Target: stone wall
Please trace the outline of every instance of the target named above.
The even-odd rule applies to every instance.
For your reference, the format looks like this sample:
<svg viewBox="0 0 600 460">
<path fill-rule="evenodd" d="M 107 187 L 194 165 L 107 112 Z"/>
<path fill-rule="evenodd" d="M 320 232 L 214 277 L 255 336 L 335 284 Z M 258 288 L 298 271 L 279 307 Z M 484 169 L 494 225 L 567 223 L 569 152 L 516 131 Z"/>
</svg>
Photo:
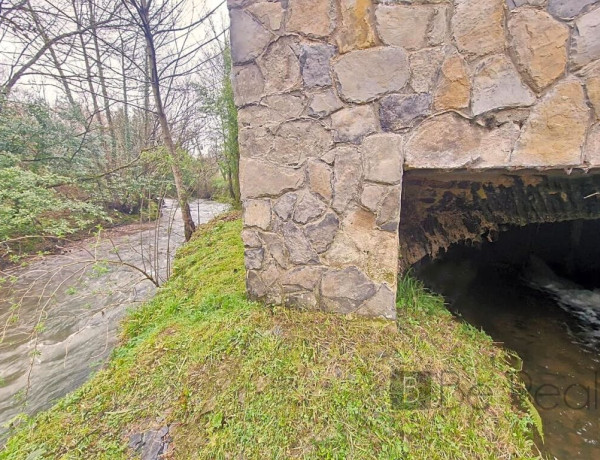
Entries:
<svg viewBox="0 0 600 460">
<path fill-rule="evenodd" d="M 253 298 L 273 303 L 394 318 L 402 176 L 403 169 L 468 169 L 474 172 L 496 168 L 589 169 L 600 164 L 600 0 L 291 0 L 283 1 L 229 0 L 235 96 L 239 109 L 242 190 L 248 290 Z"/>
</svg>

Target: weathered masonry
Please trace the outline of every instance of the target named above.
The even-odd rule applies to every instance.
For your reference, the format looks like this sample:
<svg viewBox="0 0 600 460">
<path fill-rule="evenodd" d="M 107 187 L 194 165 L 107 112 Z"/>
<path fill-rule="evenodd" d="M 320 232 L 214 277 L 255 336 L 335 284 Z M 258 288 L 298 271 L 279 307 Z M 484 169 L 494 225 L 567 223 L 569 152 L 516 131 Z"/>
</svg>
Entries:
<svg viewBox="0 0 600 460">
<path fill-rule="evenodd" d="M 600 217 L 600 181 L 593 168 L 600 167 L 600 0 L 229 0 L 235 96 L 239 111 L 244 229 L 248 288 L 252 298 L 295 306 L 393 318 L 398 265 L 404 266 L 459 240 L 481 238 L 483 234 L 501 230 L 501 225 Z"/>
</svg>

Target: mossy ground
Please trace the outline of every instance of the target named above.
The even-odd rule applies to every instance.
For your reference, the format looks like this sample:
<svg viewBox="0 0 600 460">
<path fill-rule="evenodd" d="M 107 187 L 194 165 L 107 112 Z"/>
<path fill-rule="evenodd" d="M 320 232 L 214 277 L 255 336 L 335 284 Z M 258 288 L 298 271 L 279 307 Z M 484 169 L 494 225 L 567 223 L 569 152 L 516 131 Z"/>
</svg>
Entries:
<svg viewBox="0 0 600 460">
<path fill-rule="evenodd" d="M 507 363 L 506 355 L 486 335 L 454 320 L 445 309 L 442 301 L 408 278 L 400 283 L 398 323 L 266 307 L 246 300 L 244 289 L 243 245 L 240 239 L 241 223 L 234 213 L 200 229 L 193 240 L 179 252 L 174 276 L 151 302 L 131 313 L 123 325 L 123 345 L 116 350 L 109 364 L 80 389 L 18 428 L 0 454 L 0 459 L 118 459 L 135 457 L 127 447 L 129 435 L 170 424 L 172 441 L 168 459 L 276 459 L 293 458 L 322 459 L 421 459 L 533 458 L 532 417 L 515 406 L 515 373 Z M 394 371 L 430 371 L 433 376 L 432 408 L 419 410 L 403 410 L 392 403 L 390 380 Z M 444 372 L 460 385 L 441 388 L 440 377 Z M 463 394 L 474 388 L 487 390 L 471 394 L 468 402 Z M 439 407 L 440 391 L 444 394 L 444 407 Z"/>
</svg>

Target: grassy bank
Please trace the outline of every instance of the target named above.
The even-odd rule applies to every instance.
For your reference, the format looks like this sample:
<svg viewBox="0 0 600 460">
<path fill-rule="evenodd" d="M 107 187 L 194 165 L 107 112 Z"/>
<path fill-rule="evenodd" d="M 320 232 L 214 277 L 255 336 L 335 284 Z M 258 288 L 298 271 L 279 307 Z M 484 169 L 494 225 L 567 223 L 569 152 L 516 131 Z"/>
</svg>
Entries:
<svg viewBox="0 0 600 460">
<path fill-rule="evenodd" d="M 445 310 L 441 299 L 425 292 L 418 284 L 406 278 L 400 285 L 398 326 L 389 322 L 264 307 L 246 300 L 244 292 L 243 247 L 239 236 L 241 225 L 235 214 L 201 228 L 192 242 L 179 251 L 174 277 L 152 301 L 130 315 L 123 325 L 123 345 L 116 350 L 110 364 L 76 392 L 60 401 L 55 407 L 21 426 L 9 441 L 0 459 L 60 458 L 103 459 L 131 458 L 134 454 L 127 448 L 130 435 L 170 425 L 169 459 L 245 458 L 384 459 L 412 458 L 418 459 L 531 458 L 531 418 L 515 407 L 511 383 L 515 378 L 503 354 L 486 335 L 455 321 Z M 400 406 L 397 389 L 401 371 L 431 371 L 431 407 L 409 410 Z M 440 388 L 443 374 L 457 384 Z M 440 408 L 440 390 L 444 400 Z"/>
</svg>

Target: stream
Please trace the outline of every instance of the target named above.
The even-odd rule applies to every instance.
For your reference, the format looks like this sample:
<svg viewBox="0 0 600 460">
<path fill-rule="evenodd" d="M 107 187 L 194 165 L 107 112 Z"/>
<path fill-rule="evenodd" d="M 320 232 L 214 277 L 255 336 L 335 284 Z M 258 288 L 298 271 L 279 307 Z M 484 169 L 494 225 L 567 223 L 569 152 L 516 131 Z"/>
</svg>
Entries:
<svg viewBox="0 0 600 460">
<path fill-rule="evenodd" d="M 159 220 L 153 223 L 128 225 L 103 232 L 99 237 L 67 245 L 62 254 L 41 256 L 29 261 L 25 266 L 11 268 L 2 275 L 6 280 L 0 287 L 0 442 L 8 432 L 11 423 L 21 414 L 32 414 L 50 407 L 55 401 L 83 384 L 93 372 L 104 364 L 118 341 L 118 326 L 126 311 L 151 298 L 157 289 L 146 275 L 162 282 L 168 277 L 175 251 L 184 241 L 180 212 L 175 200 L 166 200 Z M 227 205 L 204 200 L 189 203 L 196 224 L 205 223 L 228 209 Z"/>
<path fill-rule="evenodd" d="M 514 229 L 500 236 L 497 242 L 483 244 L 481 248 L 456 245 L 436 261 L 422 263 L 416 267 L 416 275 L 433 291 L 444 295 L 450 310 L 461 319 L 486 332 L 500 345 L 517 352 L 523 363 L 522 378 L 543 421 L 544 441 L 536 443 L 546 458 L 563 460 L 600 458 L 600 284 L 599 256 L 597 245 L 598 223 L 587 222 L 584 228 L 582 244 L 572 245 L 572 228 L 566 224 L 546 224 L 525 229 Z"/>
</svg>

